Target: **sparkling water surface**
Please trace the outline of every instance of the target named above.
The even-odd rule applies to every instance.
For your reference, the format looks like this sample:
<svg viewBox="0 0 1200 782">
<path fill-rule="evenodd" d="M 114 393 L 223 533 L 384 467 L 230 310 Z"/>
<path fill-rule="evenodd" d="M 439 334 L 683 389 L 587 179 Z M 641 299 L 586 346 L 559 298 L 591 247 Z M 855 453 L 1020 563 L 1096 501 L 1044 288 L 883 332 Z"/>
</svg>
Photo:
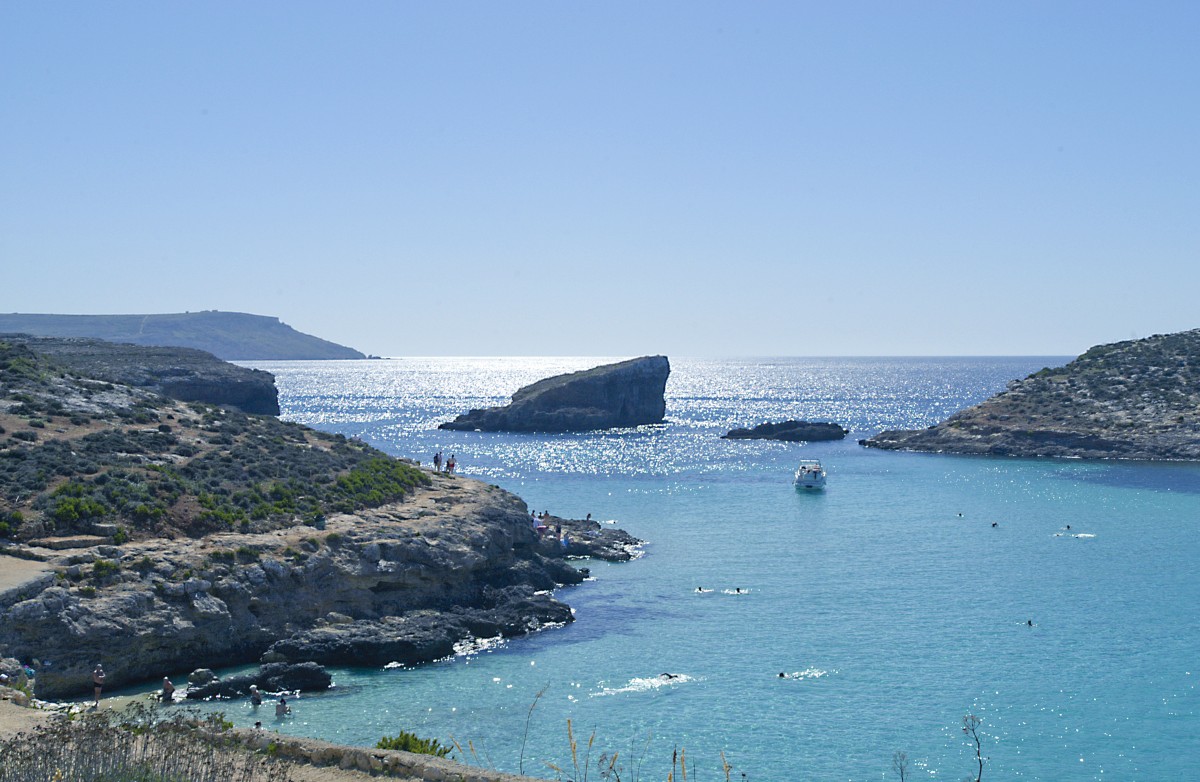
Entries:
<svg viewBox="0 0 1200 782">
<path fill-rule="evenodd" d="M 617 755 L 620 780 L 667 779 L 675 750 L 684 751 L 691 779 L 723 781 L 722 752 L 733 780 L 894 780 L 893 752 L 907 753 L 910 779 L 960 779 L 975 772 L 974 752 L 961 731 L 964 714 L 981 717 L 986 779 L 1069 780 L 1163 780 L 1192 778 L 1200 724 L 1195 683 L 1200 651 L 1199 557 L 1200 467 L 1189 464 L 1116 463 L 891 453 L 861 448 L 855 441 L 884 429 L 925 427 L 1062 358 L 997 358 L 672 360 L 665 425 L 577 436 L 440 432 L 435 426 L 470 408 L 502 404 L 518 387 L 551 375 L 607 363 L 606 358 L 416 358 L 344 362 L 255 362 L 277 376 L 284 418 L 357 437 L 391 453 L 428 462 L 437 449 L 456 454 L 460 472 L 510 489 L 539 511 L 613 521 L 648 542 L 642 559 L 623 564 L 589 563 L 595 579 L 557 593 L 575 609 L 577 622 L 414 669 L 335 669 L 335 690 L 297 698 L 294 715 L 281 721 L 238 702 L 219 705 L 237 723 L 365 746 L 402 730 L 460 745 L 467 762 L 552 779 L 582 779 L 585 756 Z M 842 443 L 793 444 L 719 439 L 727 429 L 790 418 L 839 422 L 853 431 Z M 800 458 L 820 458 L 830 474 L 825 492 L 801 494 L 791 487 L 791 473 Z M 578 778 L 571 754 L 568 720 L 577 744 Z"/>
</svg>

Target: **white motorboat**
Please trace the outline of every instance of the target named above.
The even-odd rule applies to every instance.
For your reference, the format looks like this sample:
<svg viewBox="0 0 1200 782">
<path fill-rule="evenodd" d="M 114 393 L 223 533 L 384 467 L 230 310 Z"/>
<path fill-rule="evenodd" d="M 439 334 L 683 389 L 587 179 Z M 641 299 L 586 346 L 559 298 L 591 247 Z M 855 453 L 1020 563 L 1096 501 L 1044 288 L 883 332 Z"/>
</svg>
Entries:
<svg viewBox="0 0 1200 782">
<path fill-rule="evenodd" d="M 800 462 L 795 472 L 794 485 L 797 489 L 824 489 L 826 482 L 826 473 L 819 460 L 806 460 Z"/>
</svg>

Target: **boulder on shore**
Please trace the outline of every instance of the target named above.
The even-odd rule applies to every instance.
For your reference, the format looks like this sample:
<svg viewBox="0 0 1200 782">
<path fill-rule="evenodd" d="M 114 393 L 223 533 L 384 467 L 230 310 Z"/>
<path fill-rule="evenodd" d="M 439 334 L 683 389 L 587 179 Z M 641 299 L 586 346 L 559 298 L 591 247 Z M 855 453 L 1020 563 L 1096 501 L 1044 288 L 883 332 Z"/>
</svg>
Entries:
<svg viewBox="0 0 1200 782">
<path fill-rule="evenodd" d="M 328 689 L 332 683 L 332 677 L 322 666 L 314 662 L 295 663 L 270 663 L 262 665 L 258 671 L 222 679 L 214 678 L 202 685 L 189 687 L 186 698 L 194 700 L 241 697 L 249 695 L 251 684 L 265 692 L 318 691 Z"/>
<path fill-rule="evenodd" d="M 440 429 L 467 431 L 554 432 L 578 432 L 661 423 L 665 414 L 665 386 L 670 370 L 668 358 L 660 355 L 639 358 L 545 379 L 524 387 L 513 394 L 511 403 L 505 406 L 473 410 L 439 426 Z"/>
<path fill-rule="evenodd" d="M 836 423 L 814 422 L 791 420 L 778 423 L 765 423 L 749 429 L 743 428 L 736 428 L 723 435 L 722 439 L 764 439 L 790 442 L 839 440 L 844 438 L 849 431 Z"/>
</svg>

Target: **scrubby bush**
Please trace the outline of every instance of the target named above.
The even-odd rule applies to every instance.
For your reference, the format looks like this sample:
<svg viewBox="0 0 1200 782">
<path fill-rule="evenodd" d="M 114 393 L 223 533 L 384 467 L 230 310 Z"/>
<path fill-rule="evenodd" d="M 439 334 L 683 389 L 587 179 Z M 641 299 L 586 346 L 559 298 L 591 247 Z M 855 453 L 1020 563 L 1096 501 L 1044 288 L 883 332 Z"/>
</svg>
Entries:
<svg viewBox="0 0 1200 782">
<path fill-rule="evenodd" d="M 438 740 L 421 738 L 412 733 L 403 730 L 396 736 L 383 736 L 376 745 L 377 749 L 392 750 L 397 750 L 443 757 L 447 756 L 452 748 L 448 746 L 441 746 Z"/>
<path fill-rule="evenodd" d="M 133 708 L 120 713 L 108 711 L 50 723 L 22 736 L 22 740 L 0 745 L 0 782 L 29 782 L 33 780 L 102 780 L 106 782 L 290 782 L 290 766 L 247 750 L 227 738 L 231 725 L 218 714 L 203 719 L 191 712 L 178 713 L 168 720 L 144 708 Z"/>
</svg>

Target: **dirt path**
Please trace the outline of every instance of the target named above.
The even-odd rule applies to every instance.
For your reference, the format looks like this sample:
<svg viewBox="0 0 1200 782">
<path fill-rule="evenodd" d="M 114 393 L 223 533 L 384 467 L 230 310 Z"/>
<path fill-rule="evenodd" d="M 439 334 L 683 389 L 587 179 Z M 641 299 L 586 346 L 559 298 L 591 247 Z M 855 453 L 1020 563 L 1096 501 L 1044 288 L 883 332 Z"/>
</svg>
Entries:
<svg viewBox="0 0 1200 782">
<path fill-rule="evenodd" d="M 0 700 L 0 743 L 5 742 L 18 733 L 31 731 L 36 727 L 49 721 L 53 715 L 49 712 L 17 706 L 8 700 Z"/>
</svg>

